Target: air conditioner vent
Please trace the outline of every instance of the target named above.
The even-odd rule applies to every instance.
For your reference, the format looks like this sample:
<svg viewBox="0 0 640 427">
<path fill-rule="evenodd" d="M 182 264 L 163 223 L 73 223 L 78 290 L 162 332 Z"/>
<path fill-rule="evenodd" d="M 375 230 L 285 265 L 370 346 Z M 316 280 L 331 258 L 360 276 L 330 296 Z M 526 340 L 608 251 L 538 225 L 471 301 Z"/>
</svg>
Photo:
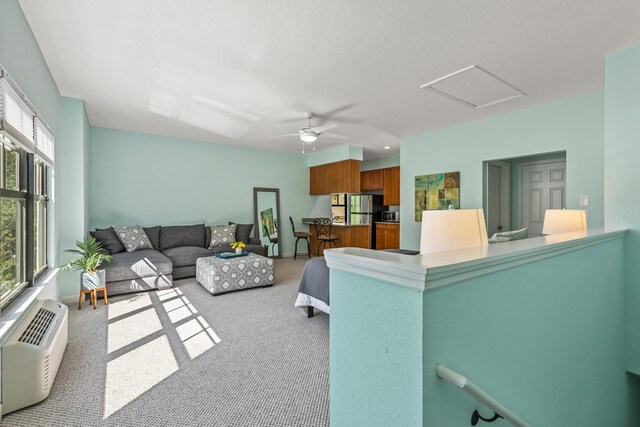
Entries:
<svg viewBox="0 0 640 427">
<path fill-rule="evenodd" d="M 53 312 L 43 308 L 40 308 L 36 314 L 18 340 L 18 342 L 39 346 L 56 316 Z"/>
</svg>

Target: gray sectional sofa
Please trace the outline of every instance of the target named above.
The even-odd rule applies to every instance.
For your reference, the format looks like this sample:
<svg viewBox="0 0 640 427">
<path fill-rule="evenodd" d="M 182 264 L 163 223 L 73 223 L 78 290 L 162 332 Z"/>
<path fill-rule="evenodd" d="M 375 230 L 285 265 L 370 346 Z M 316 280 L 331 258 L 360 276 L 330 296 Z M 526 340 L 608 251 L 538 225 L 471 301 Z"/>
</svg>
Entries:
<svg viewBox="0 0 640 427">
<path fill-rule="evenodd" d="M 231 245 L 219 246 L 209 249 L 211 238 L 211 228 L 202 224 L 184 226 L 165 226 L 143 227 L 154 249 L 144 249 L 131 252 L 127 252 L 112 228 L 98 229 L 89 233 L 103 245 L 103 251 L 111 253 L 112 261 L 105 265 L 106 275 L 106 284 L 108 295 L 113 295 L 171 287 L 174 280 L 196 276 L 196 260 L 201 257 L 208 257 L 218 253 L 231 251 Z M 249 237 L 254 224 L 236 224 L 236 240 L 246 242 L 245 251 L 265 255 L 259 239 Z"/>
</svg>

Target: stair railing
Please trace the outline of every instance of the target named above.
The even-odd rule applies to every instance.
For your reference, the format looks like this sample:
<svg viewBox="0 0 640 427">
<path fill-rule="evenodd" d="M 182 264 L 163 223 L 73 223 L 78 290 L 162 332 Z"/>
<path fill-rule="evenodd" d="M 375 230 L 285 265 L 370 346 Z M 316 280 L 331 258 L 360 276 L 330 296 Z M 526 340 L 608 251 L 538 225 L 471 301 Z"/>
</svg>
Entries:
<svg viewBox="0 0 640 427">
<path fill-rule="evenodd" d="M 476 409 L 473 413 L 471 420 L 471 424 L 475 426 L 479 420 L 488 422 L 492 422 L 500 418 L 503 418 L 518 427 L 531 427 L 530 425 L 505 407 L 461 374 L 448 368 L 439 363 L 436 368 L 436 375 L 448 381 L 462 389 L 480 403 L 494 412 L 493 418 L 483 418 Z"/>
</svg>

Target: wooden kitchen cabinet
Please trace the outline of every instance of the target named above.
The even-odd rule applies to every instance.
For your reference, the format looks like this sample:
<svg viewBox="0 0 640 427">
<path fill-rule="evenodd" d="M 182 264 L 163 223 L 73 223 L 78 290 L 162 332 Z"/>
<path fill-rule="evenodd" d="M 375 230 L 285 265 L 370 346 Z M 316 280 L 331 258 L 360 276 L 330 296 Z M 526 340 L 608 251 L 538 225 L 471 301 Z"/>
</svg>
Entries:
<svg viewBox="0 0 640 427">
<path fill-rule="evenodd" d="M 385 223 L 377 222 L 375 226 L 376 226 L 376 250 L 393 249 L 399 249 L 400 245 L 399 243 L 400 239 L 399 230 L 400 227 L 398 223 Z"/>
<path fill-rule="evenodd" d="M 361 192 L 383 190 L 383 169 L 374 170 L 366 171 L 361 172 Z"/>
<path fill-rule="evenodd" d="M 346 160 L 344 161 L 316 166 L 310 168 L 310 195 L 325 195 L 335 193 L 359 193 L 361 185 L 360 165 L 360 161 L 356 160 Z"/>
<path fill-rule="evenodd" d="M 400 205 L 400 167 L 392 167 L 390 168 L 383 169 L 383 204 L 388 206 L 389 205 Z"/>
</svg>

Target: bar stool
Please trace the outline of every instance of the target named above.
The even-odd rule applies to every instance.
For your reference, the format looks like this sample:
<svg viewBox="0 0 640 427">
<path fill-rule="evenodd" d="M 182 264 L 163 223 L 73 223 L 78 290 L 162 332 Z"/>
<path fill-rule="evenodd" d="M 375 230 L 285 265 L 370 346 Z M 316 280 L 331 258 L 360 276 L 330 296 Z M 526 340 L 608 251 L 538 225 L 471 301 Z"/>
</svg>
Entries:
<svg viewBox="0 0 640 427">
<path fill-rule="evenodd" d="M 306 241 L 307 245 L 308 251 L 307 255 L 311 258 L 310 251 L 310 243 L 309 239 L 312 235 L 311 233 L 302 231 L 298 232 L 296 232 L 294 223 L 292 218 L 291 216 L 289 217 L 294 237 L 296 237 L 294 257 L 294 260 L 296 260 L 297 252 L 297 247 L 298 243 L 301 239 Z M 300 254 L 303 255 L 305 254 Z"/>
<path fill-rule="evenodd" d="M 332 220 L 329 218 L 314 218 L 314 224 L 316 229 L 316 233 L 318 241 L 320 242 L 318 246 L 318 256 L 320 256 L 320 246 L 324 246 L 321 248 L 324 250 L 328 242 L 330 246 L 332 245 L 337 248 L 336 240 L 339 240 L 339 237 L 331 234 L 332 232 Z"/>
</svg>

